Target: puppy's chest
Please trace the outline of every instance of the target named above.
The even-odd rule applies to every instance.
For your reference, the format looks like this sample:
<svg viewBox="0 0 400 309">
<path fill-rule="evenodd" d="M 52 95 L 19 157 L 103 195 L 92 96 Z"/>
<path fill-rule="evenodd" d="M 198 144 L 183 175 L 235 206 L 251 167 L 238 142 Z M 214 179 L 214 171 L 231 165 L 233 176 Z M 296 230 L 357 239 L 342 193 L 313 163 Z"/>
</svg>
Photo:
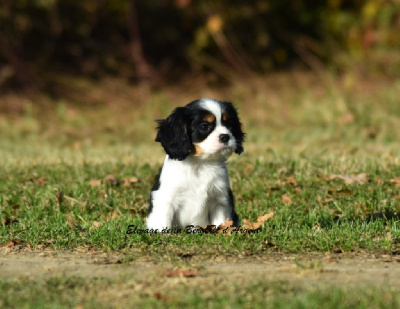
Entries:
<svg viewBox="0 0 400 309">
<path fill-rule="evenodd" d="M 226 168 L 223 166 L 216 167 L 205 167 L 198 169 L 192 169 L 185 172 L 177 188 L 177 198 L 203 204 L 208 200 L 218 198 L 218 196 L 224 193 L 229 185 Z"/>
</svg>

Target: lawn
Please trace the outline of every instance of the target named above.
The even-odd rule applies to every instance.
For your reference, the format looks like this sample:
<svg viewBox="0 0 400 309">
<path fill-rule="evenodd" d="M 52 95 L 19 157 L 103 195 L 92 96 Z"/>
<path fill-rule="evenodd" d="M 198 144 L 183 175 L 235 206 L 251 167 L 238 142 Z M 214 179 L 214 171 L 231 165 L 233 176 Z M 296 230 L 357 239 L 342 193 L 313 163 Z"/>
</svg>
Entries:
<svg viewBox="0 0 400 309">
<path fill-rule="evenodd" d="M 102 98 L 85 106 L 77 99 L 61 100 L 42 98 L 48 105 L 9 95 L 6 100 L 27 100 L 20 115 L 0 114 L 0 248 L 4 255 L 46 252 L 99 252 L 119 255 L 122 265 L 132 265 L 137 261 L 180 269 L 195 267 L 197 284 L 180 284 L 181 276 L 167 285 L 164 280 L 159 292 L 156 287 L 163 276 L 142 282 L 133 278 L 91 279 L 64 275 L 40 279 L 40 286 L 31 278 L 0 280 L 1 301 L 7 306 L 12 306 L 12 300 L 17 300 L 15 307 L 72 307 L 121 306 L 140 302 L 149 306 L 200 306 L 206 301 L 210 307 L 254 306 L 293 307 L 397 307 L 399 286 L 371 286 L 360 298 L 358 287 L 310 288 L 287 281 L 269 281 L 262 278 L 234 282 L 213 278 L 218 287 L 212 292 L 204 288 L 197 272 L 201 274 L 202 264 L 220 258 L 263 259 L 270 255 L 279 254 L 302 257 L 310 255 L 362 253 L 393 256 L 400 253 L 400 103 L 400 81 L 360 81 L 351 75 L 336 78 L 295 75 L 255 79 L 250 85 L 241 83 L 221 89 L 201 88 L 180 93 L 176 88 L 143 93 L 129 89 L 116 90 L 107 83 L 93 90 L 94 85 L 86 85 L 91 92 L 86 95 Z M 265 214 L 275 214 L 259 227 L 256 233 L 235 232 L 227 234 L 181 232 L 169 234 L 127 233 L 129 225 L 144 230 L 149 193 L 164 157 L 162 149 L 154 140 L 156 124 L 153 120 L 166 117 L 172 109 L 200 97 L 212 97 L 233 102 L 238 108 L 246 134 L 245 153 L 229 159 L 229 172 L 239 217 L 254 222 Z M 115 291 L 124 290 L 128 296 L 112 297 L 96 299 L 96 289 Z M 143 292 L 131 296 L 128 291 L 137 289 L 137 284 L 144 284 Z M 187 292 L 193 285 L 199 288 L 194 292 Z"/>
</svg>

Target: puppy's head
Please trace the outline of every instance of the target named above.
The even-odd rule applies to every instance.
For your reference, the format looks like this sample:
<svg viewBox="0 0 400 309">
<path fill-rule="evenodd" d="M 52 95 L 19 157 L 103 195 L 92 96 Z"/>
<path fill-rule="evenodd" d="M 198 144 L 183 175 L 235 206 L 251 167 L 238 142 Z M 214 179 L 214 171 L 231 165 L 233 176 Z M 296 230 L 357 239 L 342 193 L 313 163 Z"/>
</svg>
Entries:
<svg viewBox="0 0 400 309">
<path fill-rule="evenodd" d="M 232 152 L 239 154 L 243 152 L 244 133 L 236 110 L 230 102 L 223 102 L 211 99 L 201 99 L 192 102 L 185 106 L 176 108 L 170 116 L 164 120 L 159 121 L 158 133 L 156 139 L 156 141 L 161 143 L 166 152 L 171 159 L 183 160 L 190 155 L 205 158 L 213 158 L 226 157 L 232 154 Z"/>
</svg>

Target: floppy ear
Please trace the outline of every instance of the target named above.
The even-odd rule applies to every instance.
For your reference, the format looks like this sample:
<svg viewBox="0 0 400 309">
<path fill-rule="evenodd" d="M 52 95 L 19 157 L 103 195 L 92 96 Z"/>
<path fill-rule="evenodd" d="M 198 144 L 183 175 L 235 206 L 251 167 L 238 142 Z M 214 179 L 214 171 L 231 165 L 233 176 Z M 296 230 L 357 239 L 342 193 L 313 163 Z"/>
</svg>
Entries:
<svg viewBox="0 0 400 309">
<path fill-rule="evenodd" d="M 242 126 L 240 121 L 238 117 L 237 119 L 237 124 L 234 126 L 236 127 L 231 130 L 233 131 L 232 134 L 233 134 L 235 138 L 237 143 L 235 151 L 235 153 L 240 154 L 244 151 L 243 145 L 245 133 L 242 132 Z"/>
<path fill-rule="evenodd" d="M 232 135 L 234 136 L 237 144 L 236 146 L 235 153 L 240 154 L 244 151 L 243 145 L 245 134 L 242 130 L 242 125 L 238 116 L 237 110 L 236 109 L 231 103 L 227 102 L 225 102 L 227 107 L 227 111 L 231 116 L 229 120 L 229 124 Z"/>
<path fill-rule="evenodd" d="M 174 110 L 172 114 L 164 120 L 159 121 L 158 133 L 155 141 L 160 142 L 164 149 L 171 159 L 175 159 L 181 161 L 185 159 L 189 155 L 191 151 L 191 143 L 187 132 L 188 122 L 187 116 L 185 114 L 185 107 L 179 107 Z"/>
</svg>

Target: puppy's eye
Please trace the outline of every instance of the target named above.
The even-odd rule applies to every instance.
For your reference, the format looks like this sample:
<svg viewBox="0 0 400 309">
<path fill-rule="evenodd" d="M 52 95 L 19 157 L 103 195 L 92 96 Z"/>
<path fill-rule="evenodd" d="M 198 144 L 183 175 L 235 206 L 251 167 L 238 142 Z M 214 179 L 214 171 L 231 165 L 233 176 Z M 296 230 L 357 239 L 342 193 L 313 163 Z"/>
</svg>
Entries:
<svg viewBox="0 0 400 309">
<path fill-rule="evenodd" d="M 201 131 L 207 131 L 209 127 L 209 124 L 205 122 L 204 122 L 200 124 L 199 129 Z"/>
</svg>

